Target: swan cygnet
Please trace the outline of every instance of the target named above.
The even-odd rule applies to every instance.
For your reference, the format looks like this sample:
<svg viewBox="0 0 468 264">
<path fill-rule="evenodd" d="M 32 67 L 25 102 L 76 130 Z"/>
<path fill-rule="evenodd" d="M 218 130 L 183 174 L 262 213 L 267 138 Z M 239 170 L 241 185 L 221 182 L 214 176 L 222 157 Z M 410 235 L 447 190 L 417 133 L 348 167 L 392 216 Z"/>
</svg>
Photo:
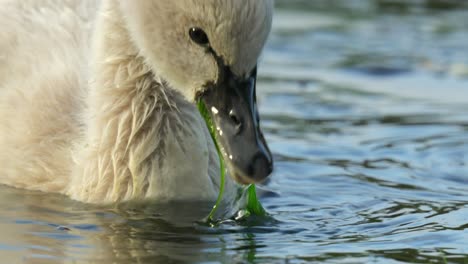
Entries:
<svg viewBox="0 0 468 264">
<path fill-rule="evenodd" d="M 131 201 L 215 200 L 220 188 L 219 157 L 206 124 L 197 109 L 197 102 L 204 102 L 216 128 L 216 137 L 231 177 L 226 182 L 226 189 L 234 190 L 238 184 L 256 183 L 268 177 L 272 170 L 272 157 L 259 126 L 255 89 L 257 61 L 264 46 L 271 27 L 274 0 L 2 0 L 0 4 L 0 148 L 0 183 L 20 188 L 65 194 L 76 200 L 92 203 L 108 203 Z"/>
</svg>

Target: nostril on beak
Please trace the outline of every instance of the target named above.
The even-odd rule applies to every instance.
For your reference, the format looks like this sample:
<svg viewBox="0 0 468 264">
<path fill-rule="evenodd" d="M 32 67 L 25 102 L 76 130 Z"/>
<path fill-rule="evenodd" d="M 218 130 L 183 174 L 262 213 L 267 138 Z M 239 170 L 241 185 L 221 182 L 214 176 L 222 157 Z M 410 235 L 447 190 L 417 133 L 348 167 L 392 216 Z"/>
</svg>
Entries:
<svg viewBox="0 0 468 264">
<path fill-rule="evenodd" d="M 273 169 L 273 165 L 271 161 L 262 153 L 258 153 L 254 158 L 250 166 L 249 171 L 251 173 L 251 177 L 252 177 L 256 180 L 263 180 L 269 176 L 272 173 Z"/>
<path fill-rule="evenodd" d="M 238 117 L 237 113 L 233 110 L 232 109 L 229 113 L 229 117 L 231 120 L 235 128 L 236 132 L 236 134 L 239 134 L 241 132 L 242 126 L 242 122 L 240 118 Z"/>
</svg>

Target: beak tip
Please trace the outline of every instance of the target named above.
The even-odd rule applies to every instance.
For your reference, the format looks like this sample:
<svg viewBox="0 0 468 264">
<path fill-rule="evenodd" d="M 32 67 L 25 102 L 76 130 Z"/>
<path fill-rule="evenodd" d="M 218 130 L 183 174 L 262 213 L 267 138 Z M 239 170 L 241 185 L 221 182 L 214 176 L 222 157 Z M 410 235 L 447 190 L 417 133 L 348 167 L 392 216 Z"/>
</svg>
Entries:
<svg viewBox="0 0 468 264">
<path fill-rule="evenodd" d="M 267 156 L 258 153 L 252 161 L 245 174 L 243 173 L 235 173 L 234 178 L 238 183 L 246 185 L 260 183 L 266 180 L 270 175 L 273 171 L 273 164 L 272 160 Z"/>
<path fill-rule="evenodd" d="M 252 175 L 254 179 L 264 180 L 265 179 L 270 175 L 273 169 L 272 163 L 266 156 L 262 155 L 258 155 L 254 160 L 251 166 L 252 168 Z"/>
</svg>

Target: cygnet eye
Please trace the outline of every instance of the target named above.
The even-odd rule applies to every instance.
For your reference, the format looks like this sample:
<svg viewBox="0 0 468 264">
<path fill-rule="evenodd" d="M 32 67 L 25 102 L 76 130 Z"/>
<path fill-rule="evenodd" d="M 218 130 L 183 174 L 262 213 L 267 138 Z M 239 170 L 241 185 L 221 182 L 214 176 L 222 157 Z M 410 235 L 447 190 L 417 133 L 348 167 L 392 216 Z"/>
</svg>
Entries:
<svg viewBox="0 0 468 264">
<path fill-rule="evenodd" d="M 209 40 L 207 35 L 202 29 L 195 27 L 191 28 L 190 27 L 189 34 L 190 38 L 197 44 L 201 45 L 205 45 L 209 44 Z"/>
</svg>

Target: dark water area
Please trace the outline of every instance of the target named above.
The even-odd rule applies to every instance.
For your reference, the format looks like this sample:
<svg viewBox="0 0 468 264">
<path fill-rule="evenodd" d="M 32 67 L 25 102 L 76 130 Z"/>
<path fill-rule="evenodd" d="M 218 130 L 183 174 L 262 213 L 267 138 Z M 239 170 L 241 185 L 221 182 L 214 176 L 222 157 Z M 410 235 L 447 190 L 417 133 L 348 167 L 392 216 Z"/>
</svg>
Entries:
<svg viewBox="0 0 468 264">
<path fill-rule="evenodd" d="M 258 188 L 262 203 L 272 217 L 268 218 L 252 218 L 241 222 L 227 221 L 215 227 L 195 223 L 192 219 L 209 213 L 199 210 L 208 206 L 192 204 L 180 204 L 148 207 L 126 205 L 118 208 L 100 208 L 71 201 L 66 197 L 0 187 L 0 263 L 468 263 L 468 1 L 324 0 L 278 0 L 273 32 L 259 69 L 259 102 L 264 132 L 275 158 L 275 171 L 270 180 Z"/>
</svg>

